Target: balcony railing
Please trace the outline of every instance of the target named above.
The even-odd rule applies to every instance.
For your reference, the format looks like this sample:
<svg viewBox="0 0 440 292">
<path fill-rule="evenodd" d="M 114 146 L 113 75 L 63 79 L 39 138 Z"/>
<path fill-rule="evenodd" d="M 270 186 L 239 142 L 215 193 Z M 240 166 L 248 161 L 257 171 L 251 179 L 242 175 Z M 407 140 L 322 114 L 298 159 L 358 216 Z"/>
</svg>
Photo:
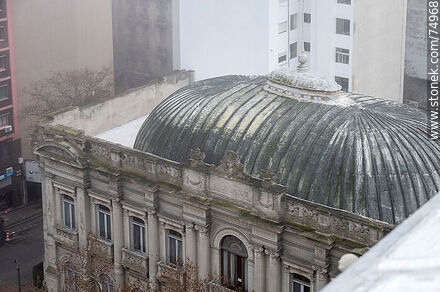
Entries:
<svg viewBox="0 0 440 292">
<path fill-rule="evenodd" d="M 137 253 L 127 249 L 123 248 L 122 251 L 122 265 L 123 265 L 131 269 L 135 270 L 144 274 L 148 274 L 148 257 L 145 255 Z"/>
<path fill-rule="evenodd" d="M 56 226 L 56 234 L 54 238 L 56 241 L 66 246 L 76 249 L 78 248 L 78 232 L 74 230 L 70 230 L 66 228 L 60 226 Z"/>
<path fill-rule="evenodd" d="M 104 258 L 111 260 L 113 259 L 113 244 L 112 242 L 97 238 L 97 237 L 93 236 L 89 236 L 89 252 L 94 255 L 99 257 Z"/>
</svg>

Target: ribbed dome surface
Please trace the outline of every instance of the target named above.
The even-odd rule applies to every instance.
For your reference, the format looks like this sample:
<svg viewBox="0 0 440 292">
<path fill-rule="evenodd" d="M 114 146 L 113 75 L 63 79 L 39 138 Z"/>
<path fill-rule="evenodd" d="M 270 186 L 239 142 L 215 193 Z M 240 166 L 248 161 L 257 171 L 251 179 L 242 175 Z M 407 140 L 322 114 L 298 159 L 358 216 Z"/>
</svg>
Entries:
<svg viewBox="0 0 440 292">
<path fill-rule="evenodd" d="M 157 106 L 144 123 L 136 138 L 134 148 L 179 162 L 188 161 L 191 149 L 200 148 L 206 155 L 205 162 L 217 165 L 229 150 L 236 152 L 240 158 L 246 173 L 259 178 L 262 170 L 270 169 L 277 174 L 277 182 L 286 186 L 290 195 L 391 223 L 399 223 L 440 190 L 440 146 L 428 139 L 425 132 L 426 114 L 404 105 L 367 96 L 349 94 L 350 106 L 304 101 L 279 95 L 262 90 L 266 80 L 262 77 L 226 76 L 197 82 L 178 91 Z"/>
</svg>

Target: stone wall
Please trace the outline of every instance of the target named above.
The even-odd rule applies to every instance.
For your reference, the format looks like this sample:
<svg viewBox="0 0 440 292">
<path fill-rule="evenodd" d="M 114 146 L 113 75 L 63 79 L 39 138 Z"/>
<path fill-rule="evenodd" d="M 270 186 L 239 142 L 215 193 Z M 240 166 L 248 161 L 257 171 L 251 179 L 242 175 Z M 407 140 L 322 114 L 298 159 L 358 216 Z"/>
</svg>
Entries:
<svg viewBox="0 0 440 292">
<path fill-rule="evenodd" d="M 78 107 L 65 109 L 50 116 L 51 120 L 50 125 L 63 125 L 83 131 L 88 135 L 93 136 L 126 123 L 132 120 L 139 118 L 148 114 L 163 100 L 175 91 L 184 86 L 188 85 L 193 82 L 193 72 L 189 71 L 175 71 L 175 72 L 148 84 L 101 103 L 84 107 Z"/>
</svg>

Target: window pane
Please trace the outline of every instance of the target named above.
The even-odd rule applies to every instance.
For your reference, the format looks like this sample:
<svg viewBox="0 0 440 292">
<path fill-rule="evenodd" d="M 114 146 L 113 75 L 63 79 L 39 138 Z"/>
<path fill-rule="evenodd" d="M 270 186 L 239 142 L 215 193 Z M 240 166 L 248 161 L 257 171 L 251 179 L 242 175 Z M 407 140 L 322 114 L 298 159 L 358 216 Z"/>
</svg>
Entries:
<svg viewBox="0 0 440 292">
<path fill-rule="evenodd" d="M 177 262 L 176 259 L 176 240 L 170 237 L 169 238 L 169 262 L 175 264 Z"/>
<path fill-rule="evenodd" d="M 100 237 L 106 238 L 105 237 L 105 226 L 104 213 L 100 212 L 98 212 L 99 229 L 99 233 Z"/>
<path fill-rule="evenodd" d="M 297 14 L 294 14 L 290 15 L 290 30 L 293 30 L 297 28 Z"/>
<path fill-rule="evenodd" d="M 230 262 L 231 276 L 230 274 L 231 278 L 231 282 L 232 284 L 236 284 L 235 271 L 235 255 L 231 254 L 230 258 Z"/>
<path fill-rule="evenodd" d="M 294 282 L 293 283 L 293 292 L 302 292 L 301 289 L 301 287 L 302 285 L 298 283 Z"/>
<path fill-rule="evenodd" d="M 227 251 L 223 251 L 223 277 L 225 282 L 229 282 L 228 267 L 228 253 Z"/>
<path fill-rule="evenodd" d="M 111 237 L 111 230 L 110 215 L 107 214 L 105 215 L 107 223 L 106 225 L 107 227 L 107 239 L 109 239 L 110 241 Z"/>
<path fill-rule="evenodd" d="M 72 221 L 72 225 L 71 225 L 73 229 L 76 227 L 75 224 L 75 211 L 74 204 L 69 204 L 70 206 L 71 215 Z"/>
<path fill-rule="evenodd" d="M 297 42 L 290 44 L 290 59 L 297 57 Z"/>
<path fill-rule="evenodd" d="M 133 246 L 134 250 L 141 251 L 141 235 L 140 226 L 134 224 L 132 225 L 133 235 Z"/>
<path fill-rule="evenodd" d="M 177 240 L 178 248 L 177 261 L 178 259 L 179 263 L 182 263 L 183 259 L 183 255 L 182 242 L 181 240 Z"/>
<path fill-rule="evenodd" d="M 71 221 L 70 217 L 71 219 L 69 203 L 65 202 L 64 203 L 64 218 L 65 226 L 71 228 Z"/>
</svg>

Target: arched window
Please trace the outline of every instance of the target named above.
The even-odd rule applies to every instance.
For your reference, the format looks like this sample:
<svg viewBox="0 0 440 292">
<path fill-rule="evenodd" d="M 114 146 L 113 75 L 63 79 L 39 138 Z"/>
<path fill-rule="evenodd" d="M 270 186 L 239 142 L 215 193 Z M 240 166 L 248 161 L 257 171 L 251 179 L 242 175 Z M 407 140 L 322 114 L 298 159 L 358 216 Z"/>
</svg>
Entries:
<svg viewBox="0 0 440 292">
<path fill-rule="evenodd" d="M 99 237 L 100 237 L 106 240 L 111 240 L 111 228 L 110 213 L 110 209 L 107 207 L 102 205 L 98 205 L 98 225 Z"/>
<path fill-rule="evenodd" d="M 71 196 L 64 195 L 63 198 L 63 204 L 64 222 L 64 226 L 69 229 L 74 230 L 76 226 L 75 223 L 75 207 L 74 200 Z"/>
<path fill-rule="evenodd" d="M 248 283 L 248 278 L 247 251 L 244 245 L 240 240 L 233 236 L 229 235 L 222 238 L 221 249 L 221 272 L 223 285 L 237 291 L 247 291 Z"/>
<path fill-rule="evenodd" d="M 67 263 L 64 271 L 64 275 L 65 291 L 68 292 L 73 292 L 77 291 L 77 272 L 75 272 L 70 263 Z"/>
<path fill-rule="evenodd" d="M 106 274 L 101 274 L 100 277 L 100 282 L 102 289 L 103 292 L 113 292 L 113 284 L 109 276 L 105 275 Z"/>
<path fill-rule="evenodd" d="M 144 221 L 136 217 L 132 217 L 131 224 L 131 231 L 132 245 L 132 249 L 137 252 L 144 253 L 146 252 L 145 243 L 145 225 Z"/>
<path fill-rule="evenodd" d="M 183 260 L 182 235 L 179 233 L 173 230 L 168 230 L 168 264 L 181 265 L 183 264 Z"/>
<path fill-rule="evenodd" d="M 310 280 L 306 277 L 296 273 L 292 273 L 294 274 L 291 274 L 291 292 L 310 292 Z"/>
</svg>

